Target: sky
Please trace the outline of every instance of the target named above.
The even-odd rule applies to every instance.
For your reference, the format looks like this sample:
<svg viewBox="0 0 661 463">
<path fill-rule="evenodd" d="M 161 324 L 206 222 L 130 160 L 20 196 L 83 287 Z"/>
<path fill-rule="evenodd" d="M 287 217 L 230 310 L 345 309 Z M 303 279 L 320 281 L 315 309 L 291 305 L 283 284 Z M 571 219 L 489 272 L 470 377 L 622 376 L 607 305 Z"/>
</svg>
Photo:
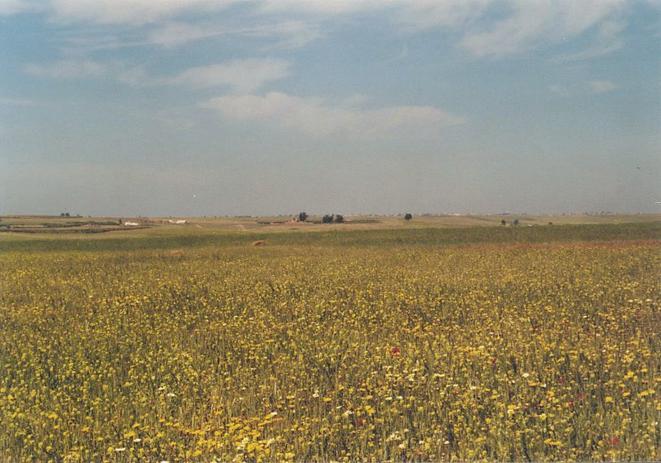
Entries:
<svg viewBox="0 0 661 463">
<path fill-rule="evenodd" d="M 483 213 L 661 212 L 661 0 L 0 0 L 0 214 L 60 214 L 143 216 L 261 215 L 307 213 Z"/>
</svg>

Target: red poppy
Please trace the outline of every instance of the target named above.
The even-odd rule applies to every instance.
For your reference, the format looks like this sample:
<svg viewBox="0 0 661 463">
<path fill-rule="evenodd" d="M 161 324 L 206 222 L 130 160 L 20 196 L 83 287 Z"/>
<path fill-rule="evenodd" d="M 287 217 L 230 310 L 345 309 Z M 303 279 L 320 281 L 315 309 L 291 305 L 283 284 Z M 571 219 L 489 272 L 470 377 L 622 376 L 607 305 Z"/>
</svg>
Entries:
<svg viewBox="0 0 661 463">
<path fill-rule="evenodd" d="M 390 350 L 390 352 L 391 356 L 396 357 L 401 355 L 401 351 L 399 347 L 397 346 L 393 346 Z"/>
<path fill-rule="evenodd" d="M 610 446 L 618 446 L 621 442 L 620 438 L 617 436 L 612 436 L 607 441 Z"/>
</svg>

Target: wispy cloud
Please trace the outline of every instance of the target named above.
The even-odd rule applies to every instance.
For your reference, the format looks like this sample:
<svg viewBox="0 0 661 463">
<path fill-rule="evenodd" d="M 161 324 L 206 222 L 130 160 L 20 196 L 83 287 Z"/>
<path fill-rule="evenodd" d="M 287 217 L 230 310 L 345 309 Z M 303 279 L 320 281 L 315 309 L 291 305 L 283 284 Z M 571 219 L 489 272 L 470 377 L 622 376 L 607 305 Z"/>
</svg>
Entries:
<svg viewBox="0 0 661 463">
<path fill-rule="evenodd" d="M 61 79 L 69 79 L 89 77 L 97 77 L 105 75 L 108 71 L 108 65 L 90 60 L 62 60 L 46 64 L 27 64 L 24 69 L 26 73 L 34 76 Z"/>
<path fill-rule="evenodd" d="M 157 22 L 189 11 L 199 11 L 199 12 L 220 10 L 234 3 L 237 0 L 50 0 L 50 5 L 53 17 L 57 20 L 67 22 L 92 22 L 104 24 L 126 24 L 139 25 Z"/>
<path fill-rule="evenodd" d="M 381 9 L 399 3 L 399 0 L 334 0 L 330 1 L 326 0 L 261 0 L 258 4 L 260 9 L 264 11 L 295 11 L 328 15 L 335 15 L 344 14 L 373 9 Z"/>
<path fill-rule="evenodd" d="M 582 59 L 604 55 L 622 47 L 620 35 L 626 25 L 626 13 L 632 2 L 625 0 L 417 0 L 341 0 L 335 1 L 313 0 L 262 0 L 259 4 L 267 11 L 281 10 L 312 13 L 318 15 L 340 15 L 372 10 L 388 11 L 396 24 L 411 30 L 438 28 L 454 29 L 460 33 L 459 45 L 473 55 L 479 57 L 502 57 L 522 53 L 536 47 L 556 45 L 594 32 L 593 44 L 573 59 Z"/>
<path fill-rule="evenodd" d="M 115 80 L 131 86 L 144 86 L 159 85 L 166 83 L 166 79 L 151 77 L 141 65 L 133 66 L 121 61 L 115 61 L 102 62 L 81 58 L 70 58 L 43 64 L 30 63 L 24 67 L 24 72 L 29 75 L 41 78 L 64 80 L 103 79 Z"/>
<path fill-rule="evenodd" d="M 566 97 L 570 95 L 570 93 L 566 86 L 557 84 L 555 84 L 548 87 L 551 92 L 557 95 L 564 97 Z"/>
<path fill-rule="evenodd" d="M 283 60 L 273 59 L 240 59 L 212 65 L 191 68 L 170 79 L 165 79 L 163 83 L 182 84 L 197 88 L 226 86 L 239 93 L 248 93 L 256 90 L 270 82 L 281 79 L 289 75 L 289 63 Z"/>
<path fill-rule="evenodd" d="M 596 58 L 607 55 L 620 49 L 624 46 L 624 41 L 621 34 L 626 29 L 626 23 L 622 20 L 609 20 L 599 25 L 590 44 L 585 48 L 577 52 L 559 56 L 557 61 L 578 61 Z"/>
<path fill-rule="evenodd" d="M 548 87 L 551 92 L 562 97 L 568 97 L 574 95 L 578 96 L 588 94 L 599 94 L 612 92 L 618 88 L 618 85 L 611 81 L 607 80 L 592 80 L 585 82 L 575 82 L 568 84 L 555 84 Z"/>
<path fill-rule="evenodd" d="M 20 13 L 31 10 L 33 6 L 33 2 L 29 2 L 25 0 L 0 0 L 0 15 L 11 15 Z"/>
<path fill-rule="evenodd" d="M 484 30 L 474 29 L 467 33 L 460 44 L 476 56 L 504 56 L 522 52 L 537 46 L 554 44 L 568 41 L 597 27 L 613 41 L 621 29 L 612 26 L 612 19 L 623 10 L 627 2 L 623 0 L 593 0 L 583 1 L 563 0 L 554 2 L 531 0 L 509 2 L 511 13 L 504 18 L 493 23 Z M 603 26 L 604 21 L 611 26 Z"/>
<path fill-rule="evenodd" d="M 39 105 L 33 100 L 21 98 L 4 97 L 0 97 L 0 106 L 10 106 L 27 107 L 31 107 Z"/>
<path fill-rule="evenodd" d="M 206 102 L 202 106 L 216 111 L 226 119 L 244 122 L 262 122 L 301 132 L 311 136 L 322 137 L 333 135 L 341 135 L 367 139 L 386 136 L 406 136 L 412 133 L 436 135 L 441 128 L 464 123 L 464 119 L 446 112 L 438 108 L 429 106 L 399 106 L 371 109 L 353 106 L 335 106 L 320 98 L 304 98 L 277 92 L 272 92 L 265 95 L 230 95 L 214 98 Z"/>
<path fill-rule="evenodd" d="M 450 29 L 455 32 L 460 47 L 476 57 L 502 57 L 514 55 L 539 47 L 561 45 L 580 37 L 587 37 L 590 44 L 586 49 L 563 56 L 568 60 L 585 59 L 605 55 L 622 47 L 622 33 L 627 25 L 627 14 L 634 2 L 624 0 L 332 0 L 47 0 L 38 3 L 56 21 L 108 25 L 121 25 L 140 29 L 141 38 L 132 37 L 130 41 L 112 40 L 99 46 L 117 47 L 127 45 L 158 45 L 172 47 L 195 41 L 232 35 L 276 39 L 276 46 L 295 48 L 306 45 L 322 36 L 322 26 L 336 16 L 369 12 L 387 15 L 397 27 L 411 31 L 433 28 Z M 1 0 L 0 15 L 19 12 L 37 3 L 24 0 Z M 240 6 L 237 16 L 213 16 L 231 6 Z M 231 27 L 229 18 L 237 18 L 241 20 Z M 280 21 L 284 13 L 290 20 Z"/>
<path fill-rule="evenodd" d="M 181 85 L 196 89 L 218 87 L 225 87 L 235 93 L 248 93 L 256 91 L 269 83 L 289 76 L 290 63 L 284 60 L 248 58 L 227 61 L 221 63 L 189 68 L 174 76 L 164 76 L 152 75 L 141 65 L 134 66 L 118 61 L 113 61 L 105 63 L 86 59 L 71 59 L 61 60 L 46 64 L 27 64 L 24 69 L 27 74 L 41 78 L 64 79 L 104 78 L 117 80 L 128 85 L 137 86 Z"/>
<path fill-rule="evenodd" d="M 272 46 L 284 48 L 300 48 L 322 36 L 317 26 L 300 21 L 286 21 L 266 24 L 262 23 L 251 25 L 245 25 L 236 27 L 213 23 L 196 24 L 180 22 L 169 22 L 150 31 L 147 37 L 147 43 L 168 47 L 174 47 L 201 40 L 223 37 L 241 37 L 261 39 L 267 39 L 274 42 Z"/>
<path fill-rule="evenodd" d="M 397 22 L 412 29 L 426 29 L 439 27 L 464 28 L 470 26 L 472 22 L 486 14 L 495 1 L 492 0 L 419 0 L 410 2 L 404 1 L 398 2 L 396 17 Z"/>
<path fill-rule="evenodd" d="M 606 80 L 595 80 L 587 82 L 592 93 L 598 94 L 611 92 L 617 89 L 617 85 L 610 81 Z"/>
</svg>

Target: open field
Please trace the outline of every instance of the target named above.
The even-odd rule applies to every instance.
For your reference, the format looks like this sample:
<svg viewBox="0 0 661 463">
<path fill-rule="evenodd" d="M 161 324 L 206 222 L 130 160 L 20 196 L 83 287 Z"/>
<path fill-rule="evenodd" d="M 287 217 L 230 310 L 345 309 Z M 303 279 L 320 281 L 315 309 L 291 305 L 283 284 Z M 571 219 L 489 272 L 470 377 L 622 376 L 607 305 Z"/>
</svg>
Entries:
<svg viewBox="0 0 661 463">
<path fill-rule="evenodd" d="M 416 216 L 410 221 L 406 221 L 400 216 L 347 216 L 344 224 L 321 224 L 321 216 L 311 216 L 307 222 L 294 222 L 291 216 L 251 217 L 124 217 L 91 217 L 73 216 L 69 217 L 51 216 L 8 216 L 0 217 L 0 235 L 8 232 L 38 234 L 82 233 L 89 234 L 96 234 L 113 231 L 133 231 L 137 228 L 152 228 L 178 230 L 182 228 L 211 231 L 249 231 L 260 232 L 350 230 L 442 228 L 489 227 L 501 225 L 501 221 L 505 220 L 509 226 L 514 220 L 518 220 L 520 226 L 603 224 L 651 223 L 661 221 L 661 214 L 598 214 L 592 215 L 584 214 L 547 216 L 503 214 L 505 215 L 428 215 Z M 169 223 L 177 219 L 186 221 L 185 225 L 176 225 Z M 138 226 L 123 226 L 126 221 Z"/>
<path fill-rule="evenodd" d="M 481 227 L 455 218 L 383 219 L 379 224 L 305 225 L 258 225 L 254 219 L 195 219 L 185 226 L 160 225 L 145 229 L 96 234 L 0 233 L 0 461 L 270 461 L 611 460 L 658 460 L 661 437 L 659 429 L 661 249 L 661 223 L 651 215 L 639 220 L 610 217 L 588 225 L 588 219 L 534 218 L 536 226 L 501 227 L 499 216 L 490 216 Z"/>
</svg>

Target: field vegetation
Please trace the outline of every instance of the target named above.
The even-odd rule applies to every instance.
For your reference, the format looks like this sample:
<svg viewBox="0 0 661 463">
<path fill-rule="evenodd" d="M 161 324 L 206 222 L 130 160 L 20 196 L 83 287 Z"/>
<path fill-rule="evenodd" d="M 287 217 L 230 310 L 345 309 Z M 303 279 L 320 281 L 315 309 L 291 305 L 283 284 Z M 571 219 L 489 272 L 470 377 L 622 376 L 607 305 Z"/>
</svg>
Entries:
<svg viewBox="0 0 661 463">
<path fill-rule="evenodd" d="M 661 364 L 659 360 L 661 224 L 653 223 L 519 227 L 431 228 L 263 233 L 189 228 L 123 232 L 110 236 L 2 236 L 0 240 L 0 461 L 195 461 L 375 461 L 510 460 L 525 461 L 592 460 L 659 460 Z"/>
</svg>

